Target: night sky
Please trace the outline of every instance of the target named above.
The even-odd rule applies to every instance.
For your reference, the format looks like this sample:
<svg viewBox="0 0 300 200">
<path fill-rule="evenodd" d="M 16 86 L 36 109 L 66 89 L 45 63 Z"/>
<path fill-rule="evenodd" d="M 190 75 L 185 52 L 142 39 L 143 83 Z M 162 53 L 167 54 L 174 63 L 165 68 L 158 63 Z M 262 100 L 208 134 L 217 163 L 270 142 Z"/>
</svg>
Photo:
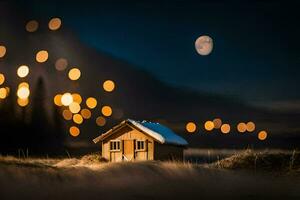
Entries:
<svg viewBox="0 0 300 200">
<path fill-rule="evenodd" d="M 73 31 L 83 42 L 115 57 L 124 60 L 150 72 L 160 79 L 175 86 L 185 86 L 198 90 L 235 96 L 246 100 L 251 103 L 268 104 L 268 105 L 282 103 L 297 107 L 300 94 L 296 92 L 300 81 L 298 77 L 300 60 L 298 53 L 299 40 L 298 36 L 300 31 L 297 21 L 299 15 L 296 9 L 297 5 L 282 2 L 252 1 L 243 2 L 231 1 L 224 3 L 220 1 L 203 1 L 110 1 L 58 2 L 40 3 L 34 1 L 30 3 L 24 3 L 32 16 L 44 17 L 56 15 L 62 18 L 65 26 Z M 210 35 L 214 41 L 214 50 L 209 56 L 201 56 L 196 53 L 194 46 L 195 39 L 202 35 Z"/>
</svg>

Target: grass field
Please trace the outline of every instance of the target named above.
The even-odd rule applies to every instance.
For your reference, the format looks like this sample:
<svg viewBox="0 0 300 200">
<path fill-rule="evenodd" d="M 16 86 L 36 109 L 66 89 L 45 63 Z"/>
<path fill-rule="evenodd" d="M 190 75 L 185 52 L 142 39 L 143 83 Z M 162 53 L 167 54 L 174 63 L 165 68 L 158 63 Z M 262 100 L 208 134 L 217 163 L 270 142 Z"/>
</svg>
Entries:
<svg viewBox="0 0 300 200">
<path fill-rule="evenodd" d="M 99 156 L 95 155 L 85 156 L 79 159 L 75 158 L 63 159 L 44 159 L 30 158 L 22 159 L 6 156 L 0 156 L 0 199 L 260 199 L 300 199 L 300 168 L 299 155 L 296 151 L 286 152 L 263 151 L 259 152 L 247 150 L 235 154 L 227 158 L 221 159 L 211 163 L 202 164 L 173 162 L 161 162 L 157 161 L 124 163 L 104 163 L 100 161 Z"/>
</svg>

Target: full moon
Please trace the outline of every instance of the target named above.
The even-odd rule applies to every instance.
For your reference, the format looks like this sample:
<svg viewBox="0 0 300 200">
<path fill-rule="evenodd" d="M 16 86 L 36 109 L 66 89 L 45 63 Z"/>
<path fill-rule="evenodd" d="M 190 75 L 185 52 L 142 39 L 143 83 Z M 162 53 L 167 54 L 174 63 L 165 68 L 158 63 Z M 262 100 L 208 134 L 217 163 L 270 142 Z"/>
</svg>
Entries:
<svg viewBox="0 0 300 200">
<path fill-rule="evenodd" d="M 198 53 L 199 54 L 203 56 L 209 55 L 212 51 L 213 47 L 213 41 L 211 37 L 204 35 L 205 36 L 201 36 L 196 40 L 195 45 L 196 50 Z"/>
</svg>

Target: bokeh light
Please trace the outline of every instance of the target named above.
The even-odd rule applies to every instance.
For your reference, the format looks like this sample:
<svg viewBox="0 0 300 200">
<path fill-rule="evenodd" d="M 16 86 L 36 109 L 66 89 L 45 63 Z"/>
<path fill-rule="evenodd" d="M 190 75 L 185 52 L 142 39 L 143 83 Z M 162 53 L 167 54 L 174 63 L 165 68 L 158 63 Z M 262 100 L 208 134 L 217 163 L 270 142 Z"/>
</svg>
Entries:
<svg viewBox="0 0 300 200">
<path fill-rule="evenodd" d="M 197 127 L 195 123 L 193 122 L 188 122 L 186 125 L 186 131 L 190 133 L 194 133 L 196 131 Z"/>
<path fill-rule="evenodd" d="M 247 128 L 246 124 L 242 122 L 238 124 L 237 127 L 238 132 L 242 133 L 246 132 Z"/>
<path fill-rule="evenodd" d="M 43 50 L 39 51 L 36 55 L 36 61 L 40 63 L 46 62 L 48 60 L 48 56 L 49 56 L 47 51 L 46 50 Z"/>
<path fill-rule="evenodd" d="M 17 101 L 18 105 L 22 107 L 24 107 L 28 105 L 29 103 L 29 99 L 28 98 L 22 99 L 18 98 Z"/>
<path fill-rule="evenodd" d="M 76 137 L 80 134 L 80 129 L 79 128 L 75 126 L 71 126 L 69 129 L 69 132 L 71 136 Z"/>
<path fill-rule="evenodd" d="M 214 127 L 215 129 L 219 129 L 220 128 L 222 124 L 222 120 L 219 118 L 215 118 L 213 121 Z"/>
<path fill-rule="evenodd" d="M 0 85 L 2 85 L 5 81 L 5 77 L 1 72 L 0 74 Z"/>
<path fill-rule="evenodd" d="M 112 108 L 109 106 L 103 106 L 101 110 L 102 114 L 107 117 L 112 115 Z"/>
<path fill-rule="evenodd" d="M 20 66 L 17 70 L 17 75 L 21 78 L 22 78 L 26 77 L 29 73 L 29 67 L 25 65 Z"/>
<path fill-rule="evenodd" d="M 82 98 L 80 94 L 76 93 L 74 93 L 73 95 L 72 93 L 73 101 L 79 103 L 77 104 L 81 104 L 82 100 Z"/>
<path fill-rule="evenodd" d="M 214 128 L 214 123 L 211 121 L 206 121 L 204 125 L 205 130 L 210 131 L 212 131 Z"/>
<path fill-rule="evenodd" d="M 60 18 L 53 18 L 49 21 L 48 25 L 49 29 L 53 31 L 56 30 L 58 30 L 61 26 L 62 23 Z"/>
<path fill-rule="evenodd" d="M 24 87 L 29 88 L 29 84 L 26 82 L 21 82 L 18 86 L 18 88 Z"/>
<path fill-rule="evenodd" d="M 7 93 L 7 89 L 5 88 L 0 88 L 0 99 L 5 99 L 6 98 L 8 94 Z"/>
<path fill-rule="evenodd" d="M 73 98 L 71 94 L 69 93 L 64 93 L 61 98 L 61 102 L 64 106 L 68 106 L 73 102 Z"/>
<path fill-rule="evenodd" d="M 81 74 L 80 70 L 77 68 L 73 68 L 69 71 L 68 76 L 70 80 L 78 80 L 80 78 Z"/>
<path fill-rule="evenodd" d="M 91 111 L 87 109 L 82 109 L 80 113 L 81 113 L 82 117 L 85 119 L 89 119 L 91 116 Z"/>
<path fill-rule="evenodd" d="M 80 112 L 81 108 L 79 104 L 76 102 L 72 102 L 69 106 L 69 110 L 74 114 Z"/>
<path fill-rule="evenodd" d="M 55 68 L 59 71 L 62 71 L 66 69 L 68 65 L 68 63 L 67 59 L 63 58 L 59 58 L 56 62 L 55 64 Z"/>
<path fill-rule="evenodd" d="M 31 20 L 28 22 L 27 23 L 25 27 L 25 29 L 29 32 L 33 32 L 37 31 L 38 27 L 39 27 L 39 23 L 35 20 Z"/>
<path fill-rule="evenodd" d="M 246 124 L 247 128 L 248 133 L 249 132 L 253 132 L 255 129 L 255 123 L 250 121 L 251 122 L 249 122 Z"/>
<path fill-rule="evenodd" d="M 101 117 L 97 117 L 96 120 L 96 124 L 99 126 L 104 126 L 106 123 L 106 119 L 104 117 L 100 116 Z"/>
<path fill-rule="evenodd" d="M 73 115 L 73 121 L 78 124 L 82 124 L 83 120 L 83 118 L 80 114 L 77 114 Z"/>
<path fill-rule="evenodd" d="M 224 134 L 228 134 L 230 132 L 231 128 L 229 124 L 223 124 L 221 127 L 221 132 Z"/>
<path fill-rule="evenodd" d="M 61 101 L 62 95 L 61 94 L 57 94 L 56 96 L 55 94 L 54 100 L 54 104 L 58 106 L 62 106 L 62 102 Z"/>
<path fill-rule="evenodd" d="M 29 88 L 25 87 L 21 86 L 23 87 L 20 87 L 17 91 L 17 96 L 21 99 L 25 99 L 29 97 L 30 93 L 30 92 Z"/>
<path fill-rule="evenodd" d="M 65 110 L 63 110 L 62 114 L 64 119 L 67 120 L 71 120 L 73 117 L 73 115 L 71 111 L 67 109 Z"/>
<path fill-rule="evenodd" d="M 6 47 L 2 45 L 0 45 L 0 58 L 3 58 L 5 56 L 6 52 Z"/>
<path fill-rule="evenodd" d="M 86 100 L 86 104 L 88 108 L 92 109 L 96 107 L 97 105 L 97 100 L 95 98 L 91 97 L 90 97 Z"/>
<path fill-rule="evenodd" d="M 266 131 L 260 131 L 258 134 L 258 139 L 263 141 L 264 140 L 266 139 L 268 134 L 267 133 Z"/>
<path fill-rule="evenodd" d="M 111 80 L 106 80 L 103 84 L 103 86 L 104 90 L 108 92 L 112 92 L 113 91 L 115 87 L 115 83 Z"/>
</svg>

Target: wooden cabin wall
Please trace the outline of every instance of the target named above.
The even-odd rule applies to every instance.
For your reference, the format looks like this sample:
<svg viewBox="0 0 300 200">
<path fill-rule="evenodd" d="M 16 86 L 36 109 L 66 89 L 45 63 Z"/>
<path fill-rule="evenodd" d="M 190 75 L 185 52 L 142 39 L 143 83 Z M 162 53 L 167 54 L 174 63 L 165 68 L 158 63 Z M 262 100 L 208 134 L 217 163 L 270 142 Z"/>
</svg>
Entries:
<svg viewBox="0 0 300 200">
<path fill-rule="evenodd" d="M 182 161 L 183 159 L 183 153 L 184 147 L 171 145 L 164 144 L 160 144 L 156 142 L 155 143 L 155 147 L 154 156 L 155 160 L 175 160 Z"/>
</svg>

